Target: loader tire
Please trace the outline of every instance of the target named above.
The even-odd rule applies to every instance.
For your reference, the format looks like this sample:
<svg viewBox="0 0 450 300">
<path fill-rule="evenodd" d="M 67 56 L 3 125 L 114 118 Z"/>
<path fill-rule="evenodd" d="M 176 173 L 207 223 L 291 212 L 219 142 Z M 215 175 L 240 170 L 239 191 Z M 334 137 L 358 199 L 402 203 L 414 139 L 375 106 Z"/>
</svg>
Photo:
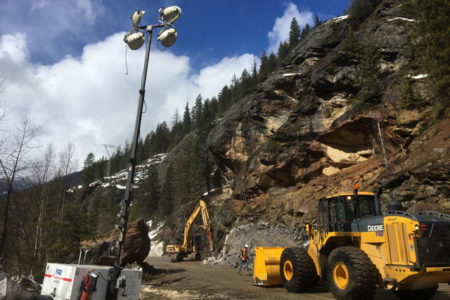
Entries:
<svg viewBox="0 0 450 300">
<path fill-rule="evenodd" d="M 286 248 L 282 253 L 280 263 L 280 273 L 283 285 L 288 292 L 305 292 L 310 289 L 313 285 L 317 274 L 313 260 L 312 260 L 305 249 L 294 247 L 292 248 Z"/>
<path fill-rule="evenodd" d="M 330 289 L 336 299 L 369 300 L 373 298 L 374 293 L 376 286 L 376 278 L 377 270 L 367 255 L 363 251 L 358 248 L 350 246 L 343 246 L 333 250 L 329 256 L 327 277 Z"/>
<path fill-rule="evenodd" d="M 407 299 L 416 300 L 423 299 L 423 300 L 432 298 L 436 293 L 439 286 L 435 286 L 427 289 L 415 290 L 404 290 L 394 291 L 394 294 L 401 299 Z"/>
</svg>

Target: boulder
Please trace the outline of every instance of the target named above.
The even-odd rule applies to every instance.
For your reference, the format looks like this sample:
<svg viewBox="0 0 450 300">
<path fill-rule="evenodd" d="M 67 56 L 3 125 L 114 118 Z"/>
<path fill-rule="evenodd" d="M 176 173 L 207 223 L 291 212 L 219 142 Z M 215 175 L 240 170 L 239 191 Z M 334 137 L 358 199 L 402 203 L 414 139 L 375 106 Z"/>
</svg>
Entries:
<svg viewBox="0 0 450 300">
<path fill-rule="evenodd" d="M 150 240 L 148 236 L 148 227 L 141 217 L 134 222 L 127 225 L 127 232 L 122 255 L 122 266 L 136 262 L 141 265 L 142 265 L 150 250 Z M 118 229 L 115 229 L 102 237 L 100 237 L 94 240 L 86 241 L 81 242 L 82 250 L 87 251 L 86 260 L 84 263 L 98 265 L 113 265 L 114 259 L 110 250 L 114 247 L 117 240 L 119 231 Z"/>
</svg>

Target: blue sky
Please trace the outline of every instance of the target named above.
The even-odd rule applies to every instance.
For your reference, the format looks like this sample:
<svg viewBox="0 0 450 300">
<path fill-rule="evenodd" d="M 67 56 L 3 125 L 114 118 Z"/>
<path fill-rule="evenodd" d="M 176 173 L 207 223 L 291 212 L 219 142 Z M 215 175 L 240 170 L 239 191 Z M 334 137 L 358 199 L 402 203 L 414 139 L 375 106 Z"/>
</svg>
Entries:
<svg viewBox="0 0 450 300">
<path fill-rule="evenodd" d="M 0 8 L 0 71 L 5 80 L 5 90 L 0 94 L 0 98 L 12 111 L 4 127 L 11 127 L 26 115 L 44 128 L 36 142 L 43 146 L 52 143 L 58 151 L 70 143 L 75 145 L 79 160 L 83 160 L 89 152 L 94 152 L 98 158 L 104 154 L 100 144 L 120 144 L 131 137 L 135 115 L 138 88 L 142 70 L 143 50 L 129 51 L 127 55 L 129 74 L 125 76 L 125 45 L 122 40 L 124 34 L 131 26 L 130 15 L 137 9 L 147 10 L 142 24 L 152 24 L 157 22 L 157 10 L 162 6 L 179 5 L 184 13 L 175 24 L 178 32 L 178 40 L 171 48 L 165 49 L 153 40 L 150 63 L 147 100 L 150 110 L 144 118 L 142 130 L 144 134 L 155 128 L 157 122 L 170 119 L 176 109 L 182 110 L 187 101 L 191 102 L 199 92 L 205 97 L 213 97 L 223 85 L 228 84 L 233 74 L 239 75 L 244 68 L 249 68 L 258 58 L 262 51 L 276 50 L 279 42 L 287 37 L 290 21 L 295 15 L 300 24 L 310 23 L 316 14 L 323 20 L 342 15 L 349 0 L 313 0 L 291 1 L 269 0 L 174 0 L 170 1 L 78 0 L 1 0 Z"/>
</svg>

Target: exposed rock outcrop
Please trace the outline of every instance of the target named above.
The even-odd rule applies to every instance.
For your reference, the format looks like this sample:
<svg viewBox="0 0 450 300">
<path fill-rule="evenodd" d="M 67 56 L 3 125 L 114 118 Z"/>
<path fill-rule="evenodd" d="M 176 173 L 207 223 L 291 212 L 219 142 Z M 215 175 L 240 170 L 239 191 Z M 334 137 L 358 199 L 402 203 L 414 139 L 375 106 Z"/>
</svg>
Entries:
<svg viewBox="0 0 450 300">
<path fill-rule="evenodd" d="M 313 30 L 311 34 L 299 44 L 276 71 L 250 95 L 234 105 L 211 132 L 208 138 L 208 145 L 232 190 L 232 197 L 247 201 L 237 216 L 242 220 L 258 218 L 288 225 L 295 225 L 303 217 L 314 216 L 316 199 L 333 192 L 345 190 L 351 191 L 353 184 L 359 182 L 365 190 L 371 190 L 380 184 L 385 187 L 387 192 L 383 197 L 383 201 L 398 197 L 410 209 L 429 208 L 448 212 L 448 149 L 446 145 L 447 134 L 444 128 L 448 123 L 440 123 L 433 130 L 440 133 L 440 138 L 417 137 L 430 117 L 432 108 L 427 103 L 426 86 L 417 86 L 425 98 L 425 106 L 418 110 L 402 110 L 398 102 L 401 98 L 399 86 L 405 74 L 409 60 L 404 54 L 409 38 L 409 32 L 414 21 L 404 17 L 400 1 L 386 0 L 381 3 L 355 34 L 358 39 L 371 43 L 381 55 L 378 67 L 382 75 L 380 102 L 373 104 L 360 104 L 356 98 L 358 88 L 357 72 L 359 61 L 342 49 L 347 30 L 352 26 L 348 18 L 342 17 L 331 20 Z M 423 146 L 416 147 L 414 143 L 427 144 L 422 139 L 433 141 L 438 145 L 428 150 L 434 155 L 421 155 L 416 153 L 424 150 Z"/>
<path fill-rule="evenodd" d="M 432 124 L 433 100 L 426 82 L 414 79 L 414 91 L 422 97 L 420 109 L 403 109 L 401 103 L 402 95 L 401 86 L 408 74 L 414 73 L 413 62 L 405 54 L 410 37 L 409 33 L 415 21 L 407 18 L 403 13 L 401 0 L 383 0 L 358 29 L 347 16 L 335 18 L 317 27 L 285 58 L 280 67 L 274 72 L 249 95 L 233 105 L 209 134 L 207 144 L 227 182 L 221 195 L 209 196 L 207 200 L 214 226 L 216 249 L 224 249 L 219 259 L 211 259 L 211 263 L 227 261 L 231 264 L 235 263 L 234 253 L 228 252 L 230 247 L 239 249 L 244 240 L 251 241 L 253 236 L 274 235 L 258 225 L 251 225 L 252 235 L 240 230 L 246 224 L 279 224 L 286 229 L 286 235 L 292 242 L 299 237 L 301 224 L 314 221 L 317 214 L 317 199 L 338 192 L 352 192 L 354 184 L 359 183 L 363 190 L 372 191 L 379 186 L 385 188 L 381 200 L 383 207 L 391 200 L 400 200 L 409 211 L 432 210 L 450 213 L 448 180 L 450 159 L 449 154 L 450 122 L 447 117 Z M 356 39 L 373 47 L 380 56 L 373 72 L 379 72 L 379 97 L 374 101 L 361 101 L 357 98 L 361 80 L 361 56 L 353 55 L 348 48 L 348 34 L 351 30 Z M 180 207 L 175 214 L 179 220 L 184 218 Z M 175 231 L 168 230 L 164 235 L 169 236 Z M 271 240 L 272 245 L 278 244 Z"/>
</svg>

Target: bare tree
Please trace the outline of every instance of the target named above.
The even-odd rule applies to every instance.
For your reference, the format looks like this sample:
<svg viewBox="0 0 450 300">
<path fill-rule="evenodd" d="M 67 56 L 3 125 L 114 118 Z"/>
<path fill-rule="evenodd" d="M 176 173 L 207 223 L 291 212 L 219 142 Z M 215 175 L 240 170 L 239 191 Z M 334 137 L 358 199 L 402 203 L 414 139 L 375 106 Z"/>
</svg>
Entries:
<svg viewBox="0 0 450 300">
<path fill-rule="evenodd" d="M 37 222 L 36 226 L 34 247 L 33 252 L 31 272 L 32 274 L 36 260 L 37 252 L 40 247 L 42 243 L 42 224 L 44 217 L 44 213 L 46 206 L 46 201 L 48 197 L 47 192 L 48 183 L 54 176 L 55 154 L 54 147 L 50 144 L 45 151 L 43 160 L 39 162 L 34 163 L 32 170 L 34 177 L 38 184 L 41 188 L 39 198 L 39 213 Z"/>
<path fill-rule="evenodd" d="M 62 197 L 61 214 L 61 218 L 64 213 L 64 209 L 66 190 L 67 186 L 66 181 L 66 176 L 76 171 L 78 163 L 75 157 L 75 146 L 69 142 L 66 149 L 62 151 L 59 155 L 59 169 L 56 177 L 60 177 L 62 181 L 61 188 L 62 186 Z"/>
<path fill-rule="evenodd" d="M 10 205 L 12 200 L 17 178 L 28 168 L 25 158 L 31 149 L 33 149 L 32 141 L 36 136 L 39 130 L 38 128 L 33 126 L 28 118 L 25 118 L 13 133 L 8 132 L 2 136 L 2 142 L 0 152 L 0 175 L 5 184 L 5 205 L 3 213 L 3 222 L 2 231 L 0 237 L 0 258 L 5 258 L 5 246 L 7 234 L 10 211 Z"/>
</svg>

